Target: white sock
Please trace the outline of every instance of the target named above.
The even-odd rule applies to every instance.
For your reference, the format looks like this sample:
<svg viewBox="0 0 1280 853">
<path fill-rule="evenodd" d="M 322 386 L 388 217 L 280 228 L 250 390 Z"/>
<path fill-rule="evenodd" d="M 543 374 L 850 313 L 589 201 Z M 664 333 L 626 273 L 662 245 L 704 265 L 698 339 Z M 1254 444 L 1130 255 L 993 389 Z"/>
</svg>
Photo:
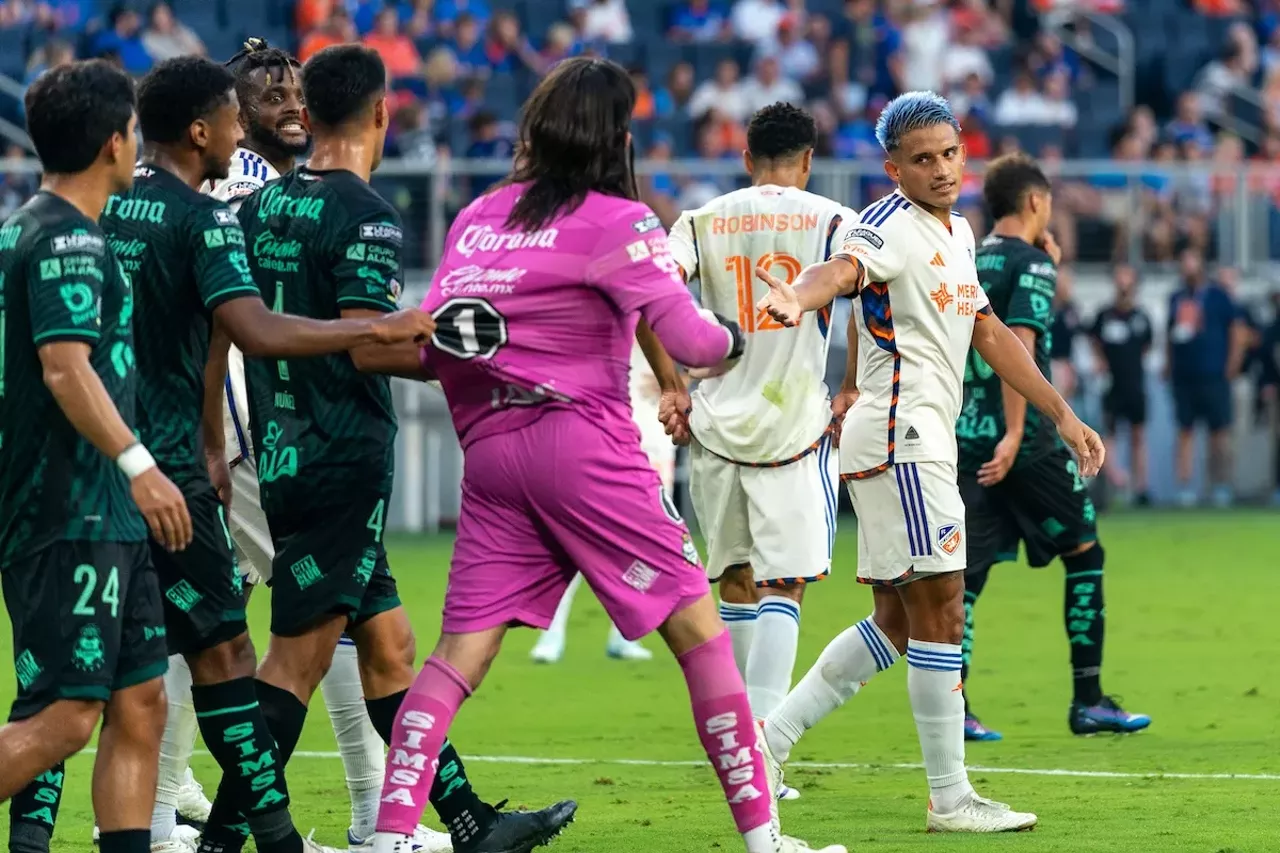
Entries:
<svg viewBox="0 0 1280 853">
<path fill-rule="evenodd" d="M 628 642 L 616 625 L 611 623 L 611 629 L 607 643 L 607 647 L 622 646 Z"/>
<path fill-rule="evenodd" d="M 719 603 L 719 615 L 729 631 L 733 647 L 734 657 L 739 671 L 745 680 L 746 668 L 753 639 L 757 616 L 758 605 L 723 602 Z"/>
<path fill-rule="evenodd" d="M 743 837 L 747 853 L 774 853 L 777 849 L 777 839 L 773 828 L 769 823 L 743 833 Z"/>
<path fill-rule="evenodd" d="M 791 599 L 776 595 L 767 595 L 759 601 L 755 629 L 746 669 L 745 679 L 749 701 L 753 714 L 757 719 L 765 719 L 783 701 L 790 689 L 797 650 L 800 620 L 800 605 Z"/>
<path fill-rule="evenodd" d="M 960 675 L 962 655 L 960 645 L 928 642 L 910 639 L 908 643 L 908 692 L 918 731 L 933 809 L 940 813 L 951 813 L 972 791 L 964 764 L 964 705 Z"/>
<path fill-rule="evenodd" d="M 569 584 L 559 603 L 547 633 L 565 635 L 568 620 L 574 598 L 583 581 L 582 574 L 577 574 Z"/>
<path fill-rule="evenodd" d="M 899 659 L 899 653 L 870 616 L 843 632 L 829 643 L 813 666 L 766 720 L 765 733 L 770 749 L 779 761 L 786 762 L 793 747 L 806 731 L 854 696 L 875 674 L 893 665 Z"/>
<path fill-rule="evenodd" d="M 191 695 L 192 677 L 187 663 L 180 654 L 169 658 L 169 668 L 164 677 L 164 686 L 167 696 L 168 708 L 159 755 L 157 788 L 152 820 L 151 833 L 153 838 L 160 841 L 169 839 L 176 827 L 176 809 L 179 793 L 194 747 L 197 730 L 197 720 Z"/>
<path fill-rule="evenodd" d="M 331 666 L 320 686 L 344 766 L 351 805 L 351 831 L 361 840 L 374 833 L 378 809 L 378 801 L 384 774 L 384 744 L 369 719 L 359 672 L 356 646 L 344 636 L 336 649 Z"/>
</svg>

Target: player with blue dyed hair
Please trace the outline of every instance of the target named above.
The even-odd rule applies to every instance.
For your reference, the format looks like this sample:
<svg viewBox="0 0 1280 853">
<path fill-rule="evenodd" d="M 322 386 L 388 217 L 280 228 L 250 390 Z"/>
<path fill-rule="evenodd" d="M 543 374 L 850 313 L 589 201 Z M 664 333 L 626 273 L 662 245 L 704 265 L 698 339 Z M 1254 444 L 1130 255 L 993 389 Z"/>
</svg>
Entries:
<svg viewBox="0 0 1280 853">
<path fill-rule="evenodd" d="M 1104 456 L 1101 438 L 1081 422 L 1041 373 L 1025 347 L 992 310 L 975 268 L 975 238 L 965 219 L 951 210 L 960 192 L 965 158 L 959 124 L 946 100 L 931 92 L 910 92 L 888 103 L 877 123 L 876 136 L 886 153 L 885 169 L 897 190 L 849 219 L 830 261 L 807 268 L 789 285 L 758 269 L 771 291 L 759 306 L 788 327 L 842 295 L 860 300 L 849 321 L 850 367 L 841 391 L 840 469 L 858 516 L 858 580 L 873 585 L 874 613 L 833 640 L 807 675 L 765 721 L 762 747 L 775 777 L 802 734 L 906 654 L 908 692 L 919 735 L 930 793 L 926 826 L 929 831 L 983 833 L 1030 830 L 1038 818 L 979 796 L 970 784 L 964 762 L 964 703 L 961 680 L 967 531 L 964 506 L 958 486 L 956 432 L 969 353 L 1055 424 L 1064 442 L 1078 454 L 1081 474 L 1095 474 Z"/>
</svg>

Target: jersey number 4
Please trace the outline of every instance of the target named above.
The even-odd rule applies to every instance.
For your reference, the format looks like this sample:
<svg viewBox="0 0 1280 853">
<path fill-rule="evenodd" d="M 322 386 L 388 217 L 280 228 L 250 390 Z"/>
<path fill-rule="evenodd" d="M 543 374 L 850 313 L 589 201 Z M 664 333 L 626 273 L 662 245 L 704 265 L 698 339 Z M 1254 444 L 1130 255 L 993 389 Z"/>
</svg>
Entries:
<svg viewBox="0 0 1280 853">
<path fill-rule="evenodd" d="M 437 325 L 433 341 L 438 348 L 460 359 L 490 359 L 508 342 L 508 328 L 506 318 L 485 299 L 461 297 L 449 300 L 437 309 L 433 315 Z"/>
<path fill-rule="evenodd" d="M 783 253 L 767 253 L 754 262 L 747 256 L 739 255 L 727 257 L 724 268 L 733 274 L 736 282 L 738 309 L 738 321 L 742 330 L 747 333 L 781 330 L 787 328 L 762 310 L 757 310 L 754 294 L 755 270 L 759 266 L 774 273 L 774 267 L 781 267 L 784 281 L 789 285 L 793 283 L 803 269 L 803 265 L 794 256 Z"/>
</svg>

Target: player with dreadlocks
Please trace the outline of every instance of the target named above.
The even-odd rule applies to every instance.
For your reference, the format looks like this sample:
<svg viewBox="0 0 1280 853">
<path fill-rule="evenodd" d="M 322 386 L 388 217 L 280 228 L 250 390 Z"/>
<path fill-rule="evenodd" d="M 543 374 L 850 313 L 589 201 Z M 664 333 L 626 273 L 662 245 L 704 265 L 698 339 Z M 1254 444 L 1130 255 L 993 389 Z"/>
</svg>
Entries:
<svg viewBox="0 0 1280 853">
<path fill-rule="evenodd" d="M 296 159 L 310 147 L 310 136 L 303 122 L 300 65 L 295 58 L 261 38 L 252 38 L 225 65 L 234 73 L 244 137 L 232 158 L 227 178 L 205 186 L 204 191 L 238 209 L 240 202 L 267 183 L 294 169 Z M 384 744 L 370 721 L 365 705 L 354 643 L 344 636 L 321 687 L 343 762 L 351 804 L 350 845 L 355 848 L 372 835 L 384 765 Z M 247 594 L 257 583 L 270 581 L 274 548 L 260 500 L 257 474 L 249 444 L 247 401 L 242 353 L 229 345 L 225 412 L 226 436 L 233 500 L 229 524 Z M 174 660 L 166 685 L 171 707 L 162 746 L 156 816 L 172 818 L 172 802 L 182 817 L 194 783 L 188 766 L 197 724 L 190 698 L 191 677 L 188 669 Z M 450 835 L 421 827 L 417 838 L 424 853 L 451 849 Z M 201 820 L 208 817 L 209 803 L 200 795 L 204 807 Z"/>
</svg>

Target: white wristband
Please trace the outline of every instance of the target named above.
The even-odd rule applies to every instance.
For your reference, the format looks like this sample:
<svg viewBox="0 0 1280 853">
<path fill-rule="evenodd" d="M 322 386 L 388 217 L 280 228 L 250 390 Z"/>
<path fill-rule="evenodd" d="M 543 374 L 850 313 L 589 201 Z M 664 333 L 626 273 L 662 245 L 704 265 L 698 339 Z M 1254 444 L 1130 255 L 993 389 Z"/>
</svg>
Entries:
<svg viewBox="0 0 1280 853">
<path fill-rule="evenodd" d="M 146 447 L 140 443 L 135 443 L 120 454 L 115 461 L 118 468 L 131 480 L 157 466 L 156 462 Z"/>
</svg>

